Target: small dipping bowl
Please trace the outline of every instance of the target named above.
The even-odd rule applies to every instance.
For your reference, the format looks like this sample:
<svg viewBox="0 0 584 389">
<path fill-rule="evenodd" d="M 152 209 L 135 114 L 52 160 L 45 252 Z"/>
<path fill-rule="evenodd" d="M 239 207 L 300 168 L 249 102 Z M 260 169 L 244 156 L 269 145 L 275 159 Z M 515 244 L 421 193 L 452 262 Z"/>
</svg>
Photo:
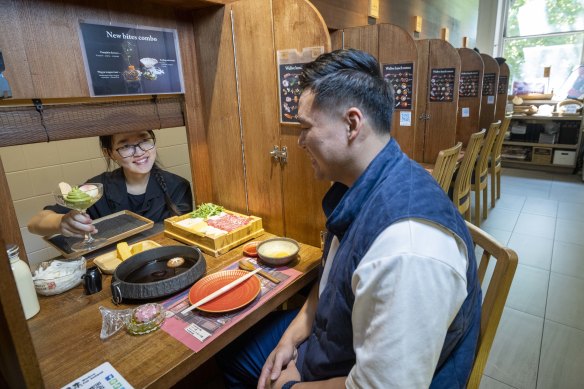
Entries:
<svg viewBox="0 0 584 389">
<path fill-rule="evenodd" d="M 259 259 L 266 264 L 273 266 L 282 266 L 287 264 L 296 258 L 300 248 L 299 244 L 295 240 L 281 237 L 279 238 L 274 238 L 263 241 L 257 247 L 257 251 Z"/>
</svg>

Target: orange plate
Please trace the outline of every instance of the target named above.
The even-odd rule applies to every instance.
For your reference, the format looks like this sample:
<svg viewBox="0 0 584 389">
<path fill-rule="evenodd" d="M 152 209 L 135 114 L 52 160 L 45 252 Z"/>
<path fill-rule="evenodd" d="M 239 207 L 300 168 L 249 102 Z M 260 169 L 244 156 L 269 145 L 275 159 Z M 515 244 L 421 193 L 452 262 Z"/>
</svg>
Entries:
<svg viewBox="0 0 584 389">
<path fill-rule="evenodd" d="M 253 301 L 257 296 L 261 290 L 261 285 L 259 279 L 254 275 L 239 285 L 198 308 L 202 311 L 215 313 L 232 311 L 243 307 Z M 215 273 L 205 277 L 200 280 L 193 285 L 189 292 L 189 298 L 190 304 L 193 304 L 237 279 L 249 273 L 243 270 L 227 270 Z"/>
</svg>

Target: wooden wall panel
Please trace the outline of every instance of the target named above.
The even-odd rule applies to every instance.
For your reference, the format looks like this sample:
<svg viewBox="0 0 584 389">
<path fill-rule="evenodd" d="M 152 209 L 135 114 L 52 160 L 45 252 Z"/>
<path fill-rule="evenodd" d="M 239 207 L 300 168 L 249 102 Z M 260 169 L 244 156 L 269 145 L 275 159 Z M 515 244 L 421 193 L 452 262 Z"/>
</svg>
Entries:
<svg viewBox="0 0 584 389">
<path fill-rule="evenodd" d="M 12 90 L 13 98 L 17 98 L 34 95 L 34 89 L 23 38 L 22 25 L 19 21 L 19 9 L 18 4 L 11 0 L 0 0 L 0 50 L 2 51 L 6 69 L 4 76 L 8 81 Z"/>
<path fill-rule="evenodd" d="M 270 0 L 249 0 L 232 4 L 235 46 L 237 54 L 237 70 L 239 82 L 240 107 L 244 149 L 249 213 L 263 218 L 264 228 L 268 231 L 277 235 L 284 235 L 283 216 L 282 181 L 280 164 L 271 161 L 269 153 L 280 142 L 279 134 L 277 73 L 275 63 L 273 24 Z"/>
<path fill-rule="evenodd" d="M 482 82 L 484 66 L 480 54 L 471 49 L 464 48 L 457 49 L 461 59 L 461 74 L 464 72 L 478 72 L 478 88 L 476 97 L 463 97 L 459 96 L 459 103 L 456 136 L 456 141 L 463 141 L 463 147 L 466 147 L 472 133 L 479 132 L 479 126 Z M 463 108 L 468 108 L 469 112 L 469 117 L 463 117 L 462 112 Z"/>
<path fill-rule="evenodd" d="M 420 64 L 418 73 L 420 85 L 423 81 L 429 89 L 430 76 L 433 69 L 455 68 L 454 81 L 453 102 L 433 102 L 428 99 L 430 91 L 426 90 L 426 95 L 418 93 L 418 102 L 425 105 L 425 110 L 419 109 L 418 114 L 426 113 L 428 118 L 425 122 L 424 139 L 422 162 L 429 163 L 434 163 L 440 150 L 454 146 L 456 138 L 456 125 L 458 102 L 458 95 L 460 68 L 460 57 L 456 49 L 446 41 L 438 39 L 418 41 L 418 57 L 421 64 L 421 56 L 428 55 L 428 65 L 426 73 Z M 428 48 L 427 54 L 423 51 Z"/>
<path fill-rule="evenodd" d="M 418 55 L 415 41 L 411 37 L 405 30 L 398 26 L 390 24 L 380 24 L 378 27 L 379 42 L 378 59 L 381 64 L 389 64 L 410 63 L 414 63 L 414 75 L 418 66 Z M 400 126 L 400 114 L 401 110 L 395 110 L 392 121 L 392 125 L 391 134 L 398 142 L 402 150 L 412 158 L 414 157 L 414 153 L 416 126 L 418 124 L 415 100 L 418 95 L 417 93 L 418 79 L 414 76 L 413 85 L 413 94 L 411 114 L 411 126 Z"/>
<path fill-rule="evenodd" d="M 497 90 L 499 74 L 499 66 L 494 58 L 487 54 L 481 53 L 481 57 L 483 60 L 484 65 L 483 90 L 481 104 L 480 123 L 479 121 L 480 128 L 488 129 L 491 123 L 495 122 L 495 112 L 497 101 Z M 485 95 L 485 89 L 487 86 L 487 79 L 489 75 L 493 75 L 495 81 L 493 87 L 493 94 Z"/>
<path fill-rule="evenodd" d="M 335 50 L 343 48 L 343 30 L 337 30 L 330 33 L 331 45 L 331 50 Z"/>
<path fill-rule="evenodd" d="M 500 120 L 502 122 L 506 114 L 506 105 L 508 101 L 508 92 L 510 71 L 508 66 L 506 63 L 502 63 L 499 67 L 499 80 L 498 85 L 497 100 L 495 112 L 495 121 Z"/>
<path fill-rule="evenodd" d="M 325 230 L 325 218 L 321 206 L 322 198 L 330 186 L 328 181 L 316 180 L 312 166 L 309 158 L 301 148 L 297 146 L 300 127 L 296 125 L 280 125 L 280 144 L 288 148 L 288 162 L 283 167 L 283 176 L 282 193 L 284 208 L 285 232 L 287 236 L 318 247 L 320 243 L 320 232 Z M 330 38 L 324 22 L 316 9 L 307 0 L 273 0 L 274 30 L 275 50 L 295 48 L 300 51 L 303 47 L 323 46 L 326 52 L 331 50 Z"/>
<path fill-rule="evenodd" d="M 191 163 L 197 173 L 211 180 L 212 195 L 210 200 L 205 193 L 206 200 L 200 199 L 197 187 L 197 202 L 212 201 L 236 211 L 246 213 L 247 209 L 240 126 L 231 20 L 230 7 L 203 9 L 197 13 L 193 21 L 195 28 L 194 32 L 196 41 L 198 63 L 200 68 L 200 88 L 203 108 L 202 123 L 195 130 L 199 137 L 197 150 L 201 153 Z M 205 165 L 206 154 L 209 162 Z"/>
<path fill-rule="evenodd" d="M 417 116 L 413 118 L 416 122 L 414 137 L 414 142 L 413 159 L 418 162 L 424 162 L 424 149 L 426 126 L 426 121 L 424 117 L 426 113 L 428 94 L 428 74 L 429 60 L 430 40 L 417 40 L 416 44 L 418 55 L 418 64 L 416 72 L 417 88 L 417 92 L 415 100 L 416 110 Z"/>
<path fill-rule="evenodd" d="M 343 30 L 343 48 L 347 49 L 352 48 L 364 51 L 369 53 L 378 59 L 379 53 L 379 44 L 378 25 L 371 25 L 361 27 L 347 28 Z"/>
</svg>

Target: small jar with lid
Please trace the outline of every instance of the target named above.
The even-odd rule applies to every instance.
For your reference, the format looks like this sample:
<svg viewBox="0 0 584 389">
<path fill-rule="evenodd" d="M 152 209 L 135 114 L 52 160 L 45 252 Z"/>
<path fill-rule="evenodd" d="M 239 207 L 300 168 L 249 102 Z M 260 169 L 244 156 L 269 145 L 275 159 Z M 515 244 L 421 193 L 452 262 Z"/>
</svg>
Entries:
<svg viewBox="0 0 584 389">
<path fill-rule="evenodd" d="M 19 250 L 18 246 L 11 244 L 6 247 L 8 256 L 15 280 L 18 292 L 25 316 L 26 319 L 31 318 L 39 312 L 40 308 L 30 269 L 27 263 L 21 260 L 19 256 Z"/>
</svg>

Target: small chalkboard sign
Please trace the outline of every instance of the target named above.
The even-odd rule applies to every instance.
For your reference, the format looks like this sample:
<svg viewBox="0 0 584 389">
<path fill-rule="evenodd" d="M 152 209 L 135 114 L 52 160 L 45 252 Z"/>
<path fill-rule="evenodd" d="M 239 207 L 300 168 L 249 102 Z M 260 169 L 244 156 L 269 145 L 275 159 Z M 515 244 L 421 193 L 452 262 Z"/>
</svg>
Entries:
<svg viewBox="0 0 584 389">
<path fill-rule="evenodd" d="M 277 52 L 280 108 L 280 122 L 284 124 L 298 124 L 298 104 L 302 90 L 300 86 L 299 79 L 304 64 L 312 61 L 324 52 L 324 46 L 312 47 L 304 48 L 301 54 L 296 49 L 278 50 Z"/>
<path fill-rule="evenodd" d="M 394 92 L 394 108 L 397 110 L 412 110 L 412 105 L 414 90 L 413 86 L 414 74 L 414 63 L 405 63 L 403 64 L 382 64 L 383 77 L 392 85 Z"/>
<path fill-rule="evenodd" d="M 68 237 L 58 234 L 44 238 L 47 242 L 61 252 L 64 258 L 78 257 L 92 251 L 143 231 L 153 227 L 153 221 L 129 211 L 122 211 L 94 220 L 94 226 L 98 229 L 98 233 L 92 236 L 106 239 L 104 243 L 92 250 L 80 251 L 74 251 L 71 247 L 72 244 L 82 241 L 84 239 L 72 237 Z"/>
<path fill-rule="evenodd" d="M 455 68 L 437 68 L 435 69 L 431 69 L 431 74 L 429 92 L 429 98 L 430 102 L 452 102 L 455 91 L 454 87 L 455 85 Z"/>
<path fill-rule="evenodd" d="M 479 71 L 462 71 L 460 76 L 459 91 L 459 97 L 478 97 L 479 87 Z"/>
</svg>

